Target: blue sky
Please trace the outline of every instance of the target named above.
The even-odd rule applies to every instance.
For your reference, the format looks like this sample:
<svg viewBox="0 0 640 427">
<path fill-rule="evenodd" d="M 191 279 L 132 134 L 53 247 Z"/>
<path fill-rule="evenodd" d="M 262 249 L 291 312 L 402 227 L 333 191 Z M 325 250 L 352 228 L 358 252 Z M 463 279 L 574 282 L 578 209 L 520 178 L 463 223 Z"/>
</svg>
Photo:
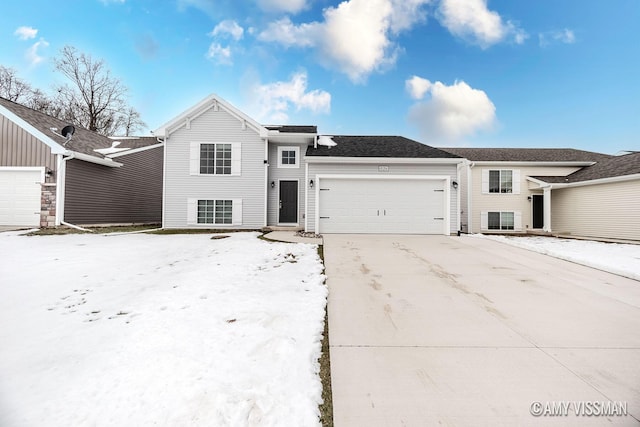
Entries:
<svg viewBox="0 0 640 427">
<path fill-rule="evenodd" d="M 4 3 L 0 23 L 0 64 L 15 69 L 21 78 L 44 90 L 64 79 L 54 72 L 51 61 L 65 44 L 105 60 L 110 70 L 130 89 L 130 100 L 152 131 L 209 94 L 216 93 L 263 124 L 316 124 L 322 134 L 377 134 L 402 135 L 435 146 L 520 147 L 571 147 L 609 153 L 640 148 L 640 3 L 636 0 L 597 1 L 593 0 L 349 0 L 345 1 L 313 0 L 77 0 L 62 2 L 28 0 Z"/>
</svg>

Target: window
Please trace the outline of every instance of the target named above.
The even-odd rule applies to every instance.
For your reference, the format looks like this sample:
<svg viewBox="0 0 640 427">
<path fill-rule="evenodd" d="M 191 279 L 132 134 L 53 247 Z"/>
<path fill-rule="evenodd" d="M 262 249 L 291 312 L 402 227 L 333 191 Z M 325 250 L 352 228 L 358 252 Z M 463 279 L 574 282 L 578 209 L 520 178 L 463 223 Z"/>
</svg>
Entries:
<svg viewBox="0 0 640 427">
<path fill-rule="evenodd" d="M 489 193 L 513 193 L 513 170 L 489 170 Z"/>
<path fill-rule="evenodd" d="M 515 221 L 514 216 L 514 212 L 488 212 L 488 224 L 487 229 L 492 230 L 514 230 Z"/>
<path fill-rule="evenodd" d="M 232 171 L 232 151 L 231 144 L 200 144 L 200 174 L 230 175 Z"/>
<path fill-rule="evenodd" d="M 232 200 L 198 200 L 197 205 L 197 224 L 232 224 L 233 203 Z"/>
<path fill-rule="evenodd" d="M 286 147 L 280 146 L 277 151 L 278 159 L 278 168 L 299 168 L 299 155 L 300 147 Z"/>
</svg>

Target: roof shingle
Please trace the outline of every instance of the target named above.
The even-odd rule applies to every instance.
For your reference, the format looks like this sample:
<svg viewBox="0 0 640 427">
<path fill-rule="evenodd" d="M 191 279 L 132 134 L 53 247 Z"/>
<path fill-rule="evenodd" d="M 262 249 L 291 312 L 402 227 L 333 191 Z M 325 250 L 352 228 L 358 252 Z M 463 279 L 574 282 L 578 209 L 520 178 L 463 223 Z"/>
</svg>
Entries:
<svg viewBox="0 0 640 427">
<path fill-rule="evenodd" d="M 441 147 L 442 150 L 455 154 L 473 161 L 538 162 L 594 162 L 609 159 L 611 155 L 568 148 L 473 148 Z"/>
<path fill-rule="evenodd" d="M 333 141 L 338 145 L 332 147 L 322 146 L 315 148 L 312 146 L 308 147 L 306 155 L 312 157 L 369 157 L 392 158 L 460 158 L 458 156 L 404 137 L 398 136 L 332 136 Z"/>
</svg>

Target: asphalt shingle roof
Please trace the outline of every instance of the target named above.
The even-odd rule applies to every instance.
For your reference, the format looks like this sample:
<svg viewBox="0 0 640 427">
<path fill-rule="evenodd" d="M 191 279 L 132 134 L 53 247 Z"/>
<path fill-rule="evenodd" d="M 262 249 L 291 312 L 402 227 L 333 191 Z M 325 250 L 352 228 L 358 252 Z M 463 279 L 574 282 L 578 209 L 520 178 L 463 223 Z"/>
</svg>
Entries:
<svg viewBox="0 0 640 427">
<path fill-rule="evenodd" d="M 611 156 L 605 154 L 567 148 L 468 148 L 446 147 L 441 149 L 468 159 L 472 161 L 486 161 L 541 162 L 596 162 L 610 158 Z"/>
<path fill-rule="evenodd" d="M 583 168 L 567 176 L 556 176 L 552 177 L 544 176 L 536 176 L 532 177 L 549 183 L 571 183 L 587 181 L 599 179 L 617 177 L 629 175 L 640 174 L 640 152 L 619 156 L 613 156 L 598 162 L 594 165 Z"/>
<path fill-rule="evenodd" d="M 317 133 L 317 126 L 309 125 L 285 125 L 277 126 L 275 125 L 265 126 L 268 130 L 276 130 L 283 133 Z"/>
<path fill-rule="evenodd" d="M 97 157 L 105 157 L 93 150 L 111 147 L 115 140 L 75 125 L 75 132 L 71 140 L 65 144 L 65 138 L 55 133 L 51 128 L 57 128 L 57 133 L 60 133 L 62 129 L 71 123 L 56 118 L 0 97 L 0 104 L 44 134 L 57 143 L 72 151 Z M 134 139 L 123 139 L 117 148 L 139 148 L 157 143 L 155 137 L 142 137 Z"/>
<path fill-rule="evenodd" d="M 456 154 L 450 153 L 401 136 L 332 136 L 333 141 L 338 145 L 332 147 L 322 146 L 315 148 L 311 146 L 307 148 L 306 155 L 312 157 L 322 156 L 327 157 L 354 157 L 409 158 L 460 158 Z"/>
</svg>

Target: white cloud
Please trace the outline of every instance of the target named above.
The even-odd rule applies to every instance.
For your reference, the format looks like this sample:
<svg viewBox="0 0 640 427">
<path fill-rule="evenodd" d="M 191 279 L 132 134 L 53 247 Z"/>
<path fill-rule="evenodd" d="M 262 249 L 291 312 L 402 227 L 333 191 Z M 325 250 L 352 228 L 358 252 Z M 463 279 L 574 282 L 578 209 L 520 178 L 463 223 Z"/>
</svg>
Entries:
<svg viewBox="0 0 640 427">
<path fill-rule="evenodd" d="M 299 111 L 304 109 L 316 114 L 330 112 L 331 96 L 328 92 L 321 90 L 317 90 L 307 91 L 308 84 L 306 72 L 298 72 L 292 76 L 289 81 L 281 81 L 262 85 L 258 83 L 252 88 L 251 93 L 253 100 L 257 105 L 257 119 L 264 121 L 268 121 L 282 123 L 286 123 L 289 117 L 288 113 L 291 108 Z"/>
<path fill-rule="evenodd" d="M 330 68 L 335 68 L 344 73 L 354 82 L 361 82 L 371 73 L 395 62 L 398 50 L 397 45 L 392 41 L 391 37 L 409 29 L 426 18 L 421 8 L 432 0 L 348 0 L 341 3 L 336 7 L 327 7 L 323 13 L 324 21 L 307 23 L 296 25 L 288 18 L 284 18 L 270 24 L 259 36 L 260 40 L 277 42 L 287 47 L 312 47 L 316 49 L 321 63 Z"/>
<path fill-rule="evenodd" d="M 427 142 L 437 143 L 441 144 L 458 140 L 482 130 L 489 130 L 496 124 L 495 106 L 484 91 L 472 88 L 463 81 L 457 81 L 452 85 L 448 86 L 440 82 L 431 83 L 430 81 L 415 76 L 406 81 L 406 88 L 412 96 L 417 95 L 421 91 L 423 96 L 428 93 L 431 97 L 413 105 L 409 111 L 408 120 L 418 128 L 423 139 Z M 428 88 L 422 92 L 425 87 Z"/>
<path fill-rule="evenodd" d="M 511 21 L 504 22 L 500 15 L 494 11 L 490 11 L 487 6 L 487 0 L 442 0 L 438 12 L 438 19 L 453 35 L 477 44 L 484 49 L 510 38 L 518 44 L 522 44 L 528 36 L 525 31 L 518 27 Z"/>
<path fill-rule="evenodd" d="M 307 8 L 307 0 L 258 0 L 258 4 L 260 8 L 268 12 L 280 12 L 296 14 L 303 10 Z"/>
<path fill-rule="evenodd" d="M 543 47 L 554 43 L 574 44 L 576 41 L 575 33 L 569 29 L 564 29 L 557 31 L 552 31 L 539 34 L 539 45 Z"/>
<path fill-rule="evenodd" d="M 212 43 L 209 47 L 206 57 L 211 60 L 219 64 L 226 65 L 232 65 L 232 55 L 230 46 L 224 47 L 217 43 Z"/>
<path fill-rule="evenodd" d="M 26 26 L 21 26 L 15 30 L 14 35 L 15 35 L 21 40 L 27 40 L 35 38 L 38 32 L 38 30 L 34 28 Z"/>
<path fill-rule="evenodd" d="M 48 47 L 49 43 L 44 39 L 40 39 L 39 41 L 35 43 L 27 50 L 25 55 L 30 65 L 34 66 L 38 64 L 44 60 L 44 57 L 39 54 L 39 50 Z"/>
<path fill-rule="evenodd" d="M 242 27 L 238 25 L 236 21 L 230 20 L 224 20 L 215 26 L 214 30 L 209 34 L 212 36 L 224 36 L 228 35 L 237 41 L 242 39 L 244 31 Z"/>
<path fill-rule="evenodd" d="M 423 98 L 427 91 L 431 88 L 432 84 L 429 80 L 414 75 L 404 83 L 407 91 L 408 91 L 412 98 L 417 100 Z"/>
</svg>

